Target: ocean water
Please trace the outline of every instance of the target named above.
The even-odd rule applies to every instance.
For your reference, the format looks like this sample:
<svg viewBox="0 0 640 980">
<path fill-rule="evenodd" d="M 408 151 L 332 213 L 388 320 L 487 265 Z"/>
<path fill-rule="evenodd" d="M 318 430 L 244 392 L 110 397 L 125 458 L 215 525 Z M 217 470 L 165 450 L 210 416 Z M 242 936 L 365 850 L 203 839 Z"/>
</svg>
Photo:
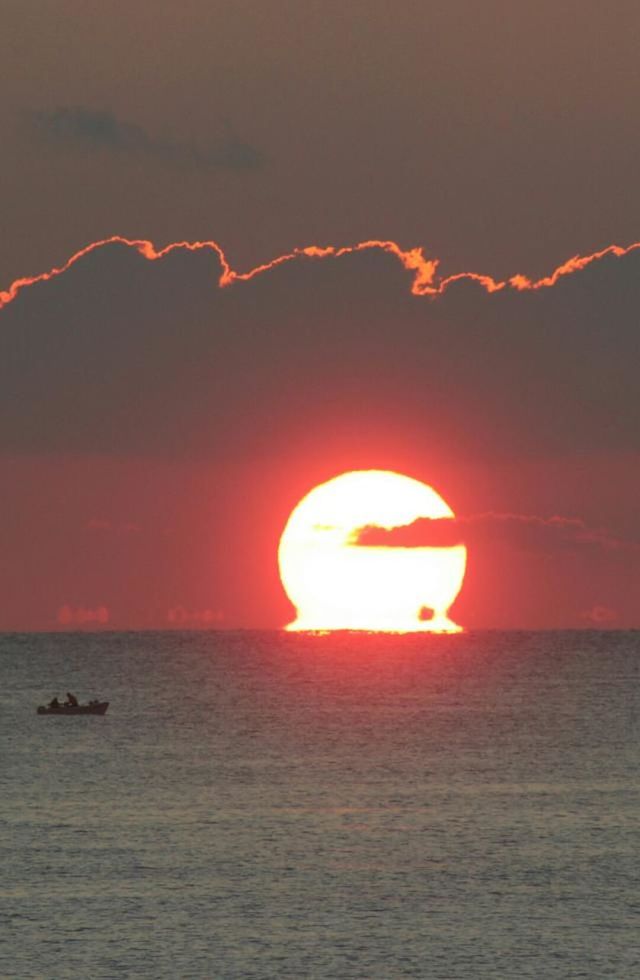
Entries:
<svg viewBox="0 0 640 980">
<path fill-rule="evenodd" d="M 636 978 L 640 976 L 640 903 L 639 694 L 640 632 L 473 633 L 456 636 L 297 635 L 260 632 L 0 636 L 0 975 L 4 978 L 421 978 L 473 980 L 484 978 Z M 111 701 L 106 717 L 37 717 L 35 706 L 70 689 L 83 700 L 97 696 Z"/>
</svg>

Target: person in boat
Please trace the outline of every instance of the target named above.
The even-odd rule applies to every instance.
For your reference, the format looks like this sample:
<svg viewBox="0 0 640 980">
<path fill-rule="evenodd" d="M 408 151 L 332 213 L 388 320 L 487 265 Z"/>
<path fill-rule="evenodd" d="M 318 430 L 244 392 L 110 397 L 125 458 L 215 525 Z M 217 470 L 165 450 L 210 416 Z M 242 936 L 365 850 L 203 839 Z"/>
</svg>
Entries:
<svg viewBox="0 0 640 980">
<path fill-rule="evenodd" d="M 52 708 L 58 708 L 60 707 L 60 703 L 56 695 L 54 697 L 49 703 L 49 707 Z"/>
<path fill-rule="evenodd" d="M 78 707 L 78 701 L 74 694 L 67 692 L 66 696 L 67 700 L 65 703 L 67 706 L 74 707 Z"/>
</svg>

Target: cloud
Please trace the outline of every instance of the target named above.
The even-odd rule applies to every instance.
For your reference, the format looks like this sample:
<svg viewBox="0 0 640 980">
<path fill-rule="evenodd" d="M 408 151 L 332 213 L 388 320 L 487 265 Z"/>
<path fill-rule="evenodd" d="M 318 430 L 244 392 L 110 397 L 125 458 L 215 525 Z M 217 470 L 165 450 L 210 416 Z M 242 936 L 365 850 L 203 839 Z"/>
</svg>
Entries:
<svg viewBox="0 0 640 980">
<path fill-rule="evenodd" d="M 92 518 L 87 521 L 85 527 L 89 530 L 108 531 L 112 530 L 113 526 L 112 522 L 106 519 L 100 518 Z"/>
<path fill-rule="evenodd" d="M 633 552 L 640 553 L 640 543 L 621 540 L 603 529 L 591 528 L 582 519 L 557 516 L 545 518 L 539 516 L 504 513 L 487 513 L 471 516 L 436 520 L 421 518 L 409 524 L 391 529 L 370 525 L 354 532 L 352 542 L 361 546 L 410 547 L 449 547 L 460 544 L 502 543 L 521 551 L 555 553 L 561 550 L 582 551 Z"/>
<path fill-rule="evenodd" d="M 108 624 L 110 617 L 110 610 L 104 605 L 93 608 L 81 607 L 73 607 L 67 603 L 59 608 L 57 615 L 57 622 L 62 626 L 80 626 L 94 624 L 102 626 Z"/>
<path fill-rule="evenodd" d="M 597 628 L 610 627 L 619 620 L 619 614 L 615 609 L 603 604 L 596 604 L 582 613 L 581 618 L 586 625 Z"/>
<path fill-rule="evenodd" d="M 600 253 L 588 261 L 565 264 L 571 271 L 550 275 L 539 288 L 489 288 L 483 276 L 438 277 L 437 263 L 418 248 L 404 249 L 390 241 L 370 241 L 352 247 L 300 249 L 245 272 L 234 270 L 215 241 L 172 244 L 160 250 L 146 240 L 130 241 L 118 237 L 84 248 L 61 266 L 9 285 L 0 301 L 0 452 L 86 452 L 245 457 L 259 450 L 271 455 L 312 437 L 318 452 L 339 433 L 345 444 L 357 445 L 384 432 L 392 443 L 401 438 L 423 452 L 489 460 L 556 456 L 563 453 L 637 452 L 640 410 L 637 394 L 637 324 L 640 311 L 640 252 L 635 248 Z"/>
<path fill-rule="evenodd" d="M 187 628 L 209 628 L 217 624 L 219 625 L 224 619 L 224 615 L 221 610 L 208 608 L 202 609 L 188 609 L 181 605 L 170 607 L 167 611 L 167 621 L 171 626 Z"/>
<path fill-rule="evenodd" d="M 140 125 L 119 119 L 110 111 L 92 109 L 80 106 L 64 106 L 53 109 L 33 112 L 30 117 L 34 129 L 41 137 L 54 144 L 84 147 L 131 155 L 152 157 L 168 165 L 206 170 L 211 169 L 223 169 L 241 172 L 259 170 L 265 163 L 264 155 L 257 149 L 239 138 L 229 125 L 223 139 L 209 149 L 205 149 L 190 141 L 159 138 L 151 135 Z"/>
<path fill-rule="evenodd" d="M 445 276 L 438 275 L 439 259 L 425 256 L 423 247 L 403 248 L 395 241 L 374 239 L 347 246 L 321 246 L 313 245 L 297 248 L 245 271 L 234 270 L 227 259 L 222 246 L 214 240 L 176 242 L 158 249 L 150 240 L 113 235 L 109 238 L 93 242 L 71 255 L 64 264 L 36 275 L 22 277 L 0 292 L 0 309 L 15 299 L 24 288 L 54 279 L 72 269 L 76 264 L 92 254 L 115 245 L 120 245 L 133 250 L 149 261 L 156 261 L 180 251 L 188 253 L 211 252 L 221 264 L 218 286 L 226 287 L 236 283 L 247 282 L 300 260 L 335 260 L 365 254 L 381 253 L 395 258 L 405 271 L 410 273 L 410 290 L 413 295 L 435 298 L 455 287 L 467 284 L 480 287 L 488 294 L 513 291 L 523 293 L 551 289 L 565 278 L 584 271 L 594 264 L 601 263 L 605 266 L 612 259 L 627 258 L 640 250 L 640 243 L 636 242 L 624 247 L 613 244 L 593 253 L 583 256 L 576 255 L 559 266 L 551 273 L 536 280 L 522 274 L 515 274 L 503 280 L 496 280 L 491 276 L 475 272 L 461 272 Z"/>
<path fill-rule="evenodd" d="M 107 532 L 112 532 L 120 534 L 138 534 L 141 530 L 141 526 L 137 523 L 128 521 L 118 523 L 105 518 L 99 518 L 95 517 L 89 519 L 85 525 L 85 529 L 92 531 Z"/>
</svg>

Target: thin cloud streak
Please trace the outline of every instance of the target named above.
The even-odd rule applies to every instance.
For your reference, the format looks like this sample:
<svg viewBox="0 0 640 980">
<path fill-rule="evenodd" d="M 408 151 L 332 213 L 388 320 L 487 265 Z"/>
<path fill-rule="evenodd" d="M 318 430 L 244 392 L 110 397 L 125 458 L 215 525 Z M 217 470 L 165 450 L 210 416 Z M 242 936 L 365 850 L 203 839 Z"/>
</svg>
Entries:
<svg viewBox="0 0 640 980">
<path fill-rule="evenodd" d="M 266 163 L 262 152 L 237 137 L 230 126 L 225 136 L 210 149 L 205 149 L 194 143 L 184 140 L 155 138 L 140 125 L 119 119 L 111 111 L 90 109 L 80 106 L 63 106 L 50 110 L 41 110 L 29 114 L 32 126 L 40 137 L 53 144 L 83 147 L 135 156 L 147 156 L 172 166 L 186 167 L 203 170 L 222 169 L 242 172 L 259 170 Z"/>
<path fill-rule="evenodd" d="M 409 524 L 389 529 L 377 526 L 367 526 L 356 530 L 352 536 L 352 543 L 363 547 L 446 547 L 483 542 L 502 542 L 520 550 L 554 552 L 561 550 L 579 551 L 586 549 L 610 552 L 629 552 L 640 553 L 640 543 L 623 540 L 612 535 L 605 529 L 589 527 L 582 519 L 557 516 L 546 518 L 535 515 L 487 512 L 482 514 L 436 520 L 423 517 Z"/>
</svg>

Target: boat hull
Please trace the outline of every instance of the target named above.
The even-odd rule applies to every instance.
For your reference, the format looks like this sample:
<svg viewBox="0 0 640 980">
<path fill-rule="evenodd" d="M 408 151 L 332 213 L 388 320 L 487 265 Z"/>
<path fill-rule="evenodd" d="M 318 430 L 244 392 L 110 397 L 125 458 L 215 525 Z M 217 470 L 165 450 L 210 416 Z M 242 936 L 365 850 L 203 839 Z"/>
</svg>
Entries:
<svg viewBox="0 0 640 980">
<path fill-rule="evenodd" d="M 73 706 L 62 706 L 56 707 L 40 705 L 37 709 L 37 714 L 42 715 L 69 716 L 74 715 L 105 715 L 110 702 L 99 702 L 94 704 Z"/>
</svg>

